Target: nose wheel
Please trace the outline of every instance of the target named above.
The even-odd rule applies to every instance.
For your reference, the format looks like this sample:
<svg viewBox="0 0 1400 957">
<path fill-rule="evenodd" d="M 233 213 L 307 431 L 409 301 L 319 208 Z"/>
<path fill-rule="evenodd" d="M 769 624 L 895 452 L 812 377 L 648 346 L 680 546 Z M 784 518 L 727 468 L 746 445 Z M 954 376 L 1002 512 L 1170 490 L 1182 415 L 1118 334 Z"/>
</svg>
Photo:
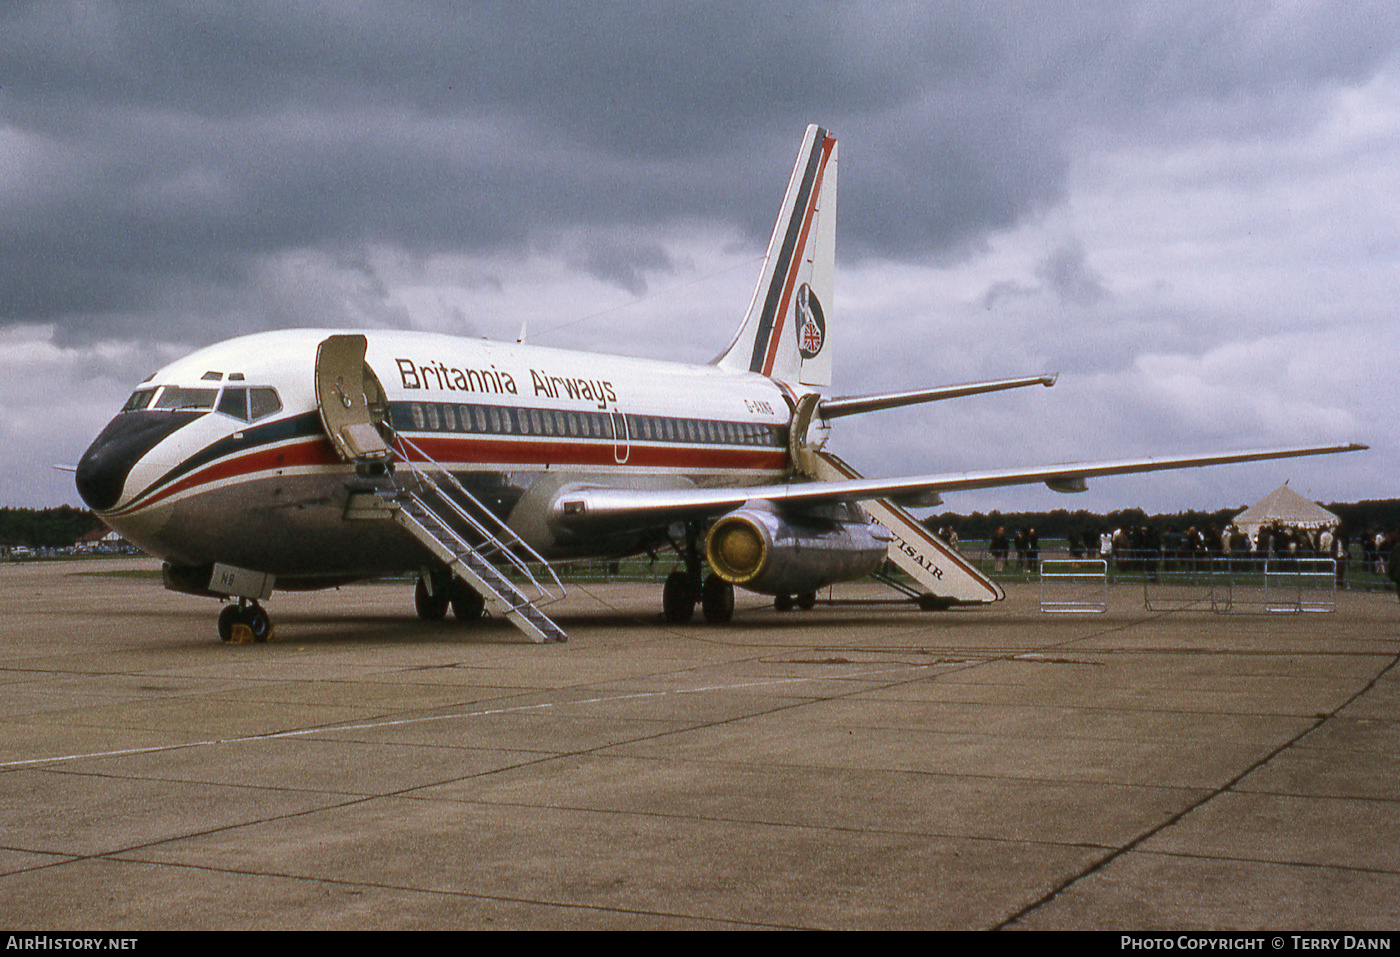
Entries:
<svg viewBox="0 0 1400 957">
<path fill-rule="evenodd" d="M 223 643 L 233 642 L 235 626 L 241 625 L 247 628 L 252 640 L 256 642 L 266 642 L 272 633 L 272 624 L 269 614 L 255 601 L 240 601 L 236 604 L 227 605 L 220 614 L 218 620 L 218 634 Z"/>
</svg>

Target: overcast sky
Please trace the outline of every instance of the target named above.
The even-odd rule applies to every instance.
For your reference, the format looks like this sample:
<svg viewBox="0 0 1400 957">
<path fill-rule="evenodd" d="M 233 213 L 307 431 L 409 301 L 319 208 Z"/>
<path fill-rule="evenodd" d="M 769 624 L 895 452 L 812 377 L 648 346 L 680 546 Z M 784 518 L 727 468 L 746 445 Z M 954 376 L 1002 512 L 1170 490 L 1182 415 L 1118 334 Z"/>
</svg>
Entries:
<svg viewBox="0 0 1400 957">
<path fill-rule="evenodd" d="M 838 394 L 1058 371 L 1059 385 L 842 420 L 831 446 L 870 476 L 1352 440 L 1373 450 L 1339 457 L 1100 481 L 1076 497 L 1034 488 L 948 495 L 947 508 L 1217 508 L 1249 504 L 1283 482 L 1322 502 L 1400 497 L 1394 422 L 1400 238 L 1400 5 L 1390 2 L 773 3 L 79 2 L 11 0 L 0 6 L 0 445 L 10 457 L 0 505 L 78 504 L 70 476 L 49 466 L 74 462 L 136 383 L 164 362 L 230 335 L 294 325 L 421 329 L 514 340 L 524 320 L 536 344 L 705 362 L 726 344 L 743 314 L 805 124 L 821 122 L 841 140 L 836 304 L 828 312 Z"/>
</svg>

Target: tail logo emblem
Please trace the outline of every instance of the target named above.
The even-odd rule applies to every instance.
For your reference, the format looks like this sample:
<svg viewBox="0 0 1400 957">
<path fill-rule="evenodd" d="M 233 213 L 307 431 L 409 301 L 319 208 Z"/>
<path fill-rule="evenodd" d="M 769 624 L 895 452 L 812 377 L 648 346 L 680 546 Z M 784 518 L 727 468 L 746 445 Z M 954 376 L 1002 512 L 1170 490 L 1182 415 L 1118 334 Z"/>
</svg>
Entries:
<svg viewBox="0 0 1400 957">
<path fill-rule="evenodd" d="M 799 352 L 803 360 L 814 359 L 821 351 L 825 340 L 825 320 L 819 300 L 808 284 L 804 283 L 798 289 L 796 299 L 796 328 Z"/>
</svg>

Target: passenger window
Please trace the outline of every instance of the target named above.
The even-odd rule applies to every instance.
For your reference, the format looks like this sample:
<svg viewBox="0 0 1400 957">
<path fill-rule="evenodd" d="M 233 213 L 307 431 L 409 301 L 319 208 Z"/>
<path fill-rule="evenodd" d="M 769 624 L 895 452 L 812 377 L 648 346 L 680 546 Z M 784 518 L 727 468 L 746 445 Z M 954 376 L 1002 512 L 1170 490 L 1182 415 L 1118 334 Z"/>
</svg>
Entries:
<svg viewBox="0 0 1400 957">
<path fill-rule="evenodd" d="M 249 421 L 248 408 L 248 390 L 244 388 L 226 388 L 219 401 L 217 411 L 221 413 L 245 422 Z"/>
<path fill-rule="evenodd" d="M 279 396 L 275 389 L 267 387 L 249 389 L 249 416 L 251 421 L 256 421 L 281 411 L 282 407 Z"/>
</svg>

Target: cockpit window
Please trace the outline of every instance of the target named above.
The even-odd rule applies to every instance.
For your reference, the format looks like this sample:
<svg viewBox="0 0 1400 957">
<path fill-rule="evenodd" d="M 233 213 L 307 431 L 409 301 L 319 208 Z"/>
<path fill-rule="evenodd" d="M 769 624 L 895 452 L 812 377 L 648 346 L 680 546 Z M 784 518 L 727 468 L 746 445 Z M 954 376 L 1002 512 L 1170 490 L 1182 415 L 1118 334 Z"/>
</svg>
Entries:
<svg viewBox="0 0 1400 957">
<path fill-rule="evenodd" d="M 249 389 L 250 417 L 253 422 L 280 411 L 282 407 L 279 396 L 275 389 L 268 387 L 257 387 Z"/>
<path fill-rule="evenodd" d="M 218 389 L 196 388 L 188 388 L 168 386 L 162 390 L 153 407 L 154 409 L 174 411 L 205 410 L 213 409 L 218 395 Z"/>
<path fill-rule="evenodd" d="M 244 388 L 225 388 L 218 404 L 217 411 L 243 421 L 248 421 L 248 390 Z"/>
<path fill-rule="evenodd" d="M 144 410 L 149 404 L 156 391 L 155 388 L 137 389 L 130 397 L 122 409 L 121 412 L 127 412 Z"/>
<path fill-rule="evenodd" d="M 277 391 L 269 387 L 229 387 L 224 389 L 217 408 L 219 412 L 246 422 L 259 420 L 280 411 L 282 407 Z"/>
</svg>

